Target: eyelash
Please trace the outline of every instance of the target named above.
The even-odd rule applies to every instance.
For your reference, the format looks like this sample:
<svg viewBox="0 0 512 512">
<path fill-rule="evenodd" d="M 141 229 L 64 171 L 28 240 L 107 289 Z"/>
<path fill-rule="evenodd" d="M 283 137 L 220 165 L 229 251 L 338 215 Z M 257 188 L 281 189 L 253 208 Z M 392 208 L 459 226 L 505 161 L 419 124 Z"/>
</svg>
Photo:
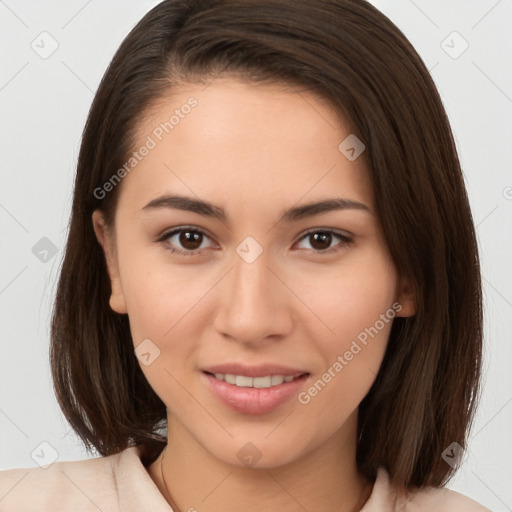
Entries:
<svg viewBox="0 0 512 512">
<path fill-rule="evenodd" d="M 332 235 L 340 240 L 344 246 L 351 244 L 353 240 L 349 237 L 333 230 L 316 228 L 308 231 L 299 238 L 300 241 L 309 236 L 316 233 L 328 234 Z M 157 242 L 164 243 L 175 234 L 187 231 L 200 234 L 208 238 L 210 238 L 203 230 L 190 226 L 183 226 L 164 233 L 162 236 L 157 239 Z M 163 244 L 165 248 L 173 253 L 179 254 L 185 256 L 192 256 L 197 255 L 204 249 L 188 250 L 181 250 L 173 248 L 166 244 Z M 332 253 L 342 249 L 340 248 L 331 248 L 326 250 L 306 249 L 306 251 L 318 254 Z"/>
</svg>

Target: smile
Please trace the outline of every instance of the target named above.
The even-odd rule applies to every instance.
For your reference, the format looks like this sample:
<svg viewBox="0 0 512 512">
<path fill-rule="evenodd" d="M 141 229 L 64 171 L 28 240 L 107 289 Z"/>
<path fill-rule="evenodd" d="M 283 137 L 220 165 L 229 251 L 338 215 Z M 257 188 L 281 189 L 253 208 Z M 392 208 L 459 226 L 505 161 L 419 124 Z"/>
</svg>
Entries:
<svg viewBox="0 0 512 512">
<path fill-rule="evenodd" d="M 291 401 L 303 388 L 306 381 L 310 378 L 310 374 L 301 372 L 292 375 L 274 374 L 273 375 L 261 373 L 255 377 L 239 374 L 202 371 L 201 373 L 203 381 L 215 398 L 230 409 L 245 415 L 257 415 L 269 413 Z"/>
<path fill-rule="evenodd" d="M 226 374 L 220 373 L 215 373 L 214 376 L 217 380 L 224 381 L 230 384 L 240 387 L 267 388 L 280 385 L 284 382 L 290 382 L 302 375 L 302 374 L 283 376 L 285 375 L 270 375 L 259 377 L 251 377 L 243 375 Z"/>
</svg>

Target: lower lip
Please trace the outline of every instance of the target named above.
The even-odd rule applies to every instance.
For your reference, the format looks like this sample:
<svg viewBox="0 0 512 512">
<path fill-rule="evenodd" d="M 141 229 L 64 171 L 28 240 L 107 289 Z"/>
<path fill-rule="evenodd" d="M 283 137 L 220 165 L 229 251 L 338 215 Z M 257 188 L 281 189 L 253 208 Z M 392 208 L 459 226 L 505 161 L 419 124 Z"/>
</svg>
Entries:
<svg viewBox="0 0 512 512">
<path fill-rule="evenodd" d="M 206 379 L 207 383 L 214 394 L 226 405 L 240 413 L 244 414 L 253 415 L 269 413 L 290 399 L 298 394 L 309 374 L 306 374 L 289 382 L 283 382 L 282 384 L 265 388 L 240 387 L 217 379 L 212 375 L 202 371 L 202 376 Z"/>
</svg>

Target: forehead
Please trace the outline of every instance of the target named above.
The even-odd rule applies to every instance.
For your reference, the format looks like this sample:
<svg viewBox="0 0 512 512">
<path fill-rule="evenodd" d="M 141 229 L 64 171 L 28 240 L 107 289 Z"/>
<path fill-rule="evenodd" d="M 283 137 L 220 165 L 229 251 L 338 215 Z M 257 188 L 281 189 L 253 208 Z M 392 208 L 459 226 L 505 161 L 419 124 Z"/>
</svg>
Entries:
<svg viewBox="0 0 512 512">
<path fill-rule="evenodd" d="M 137 125 L 133 151 L 151 142 L 151 148 L 126 179 L 136 195 L 155 196 L 168 187 L 178 186 L 184 192 L 205 196 L 217 203 L 237 197 L 260 198 L 271 206 L 273 201 L 296 203 L 303 197 L 310 200 L 319 195 L 349 195 L 353 199 L 363 200 L 370 205 L 373 201 L 372 187 L 362 158 L 350 161 L 338 146 L 353 133 L 351 128 L 327 101 L 312 92 L 286 84 L 252 84 L 235 78 L 223 77 L 203 83 L 186 83 L 172 89 L 168 94 L 154 102 Z"/>
</svg>

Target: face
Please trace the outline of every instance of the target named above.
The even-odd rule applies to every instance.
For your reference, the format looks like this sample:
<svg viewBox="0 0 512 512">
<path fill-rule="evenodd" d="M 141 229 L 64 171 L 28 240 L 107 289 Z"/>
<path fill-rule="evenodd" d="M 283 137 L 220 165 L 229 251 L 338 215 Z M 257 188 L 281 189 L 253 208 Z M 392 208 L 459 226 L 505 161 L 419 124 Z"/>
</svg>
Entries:
<svg viewBox="0 0 512 512">
<path fill-rule="evenodd" d="M 352 132 L 323 100 L 311 93 L 285 86 L 252 85 L 224 76 L 207 85 L 186 84 L 149 111 L 139 126 L 135 149 L 149 147 L 122 180 L 113 233 L 106 232 L 99 210 L 93 216 L 95 231 L 106 253 L 112 286 L 111 307 L 119 313 L 127 313 L 141 367 L 149 383 L 169 409 L 169 432 L 182 431 L 203 450 L 220 460 L 240 466 L 246 454 L 260 456 L 259 467 L 286 464 L 325 445 L 332 439 L 355 431 L 358 406 L 373 384 L 384 356 L 393 318 L 413 314 L 413 301 L 407 284 L 398 278 L 376 215 L 372 186 L 362 157 L 350 161 L 338 147 Z M 323 206 L 305 207 L 326 202 Z"/>
</svg>

